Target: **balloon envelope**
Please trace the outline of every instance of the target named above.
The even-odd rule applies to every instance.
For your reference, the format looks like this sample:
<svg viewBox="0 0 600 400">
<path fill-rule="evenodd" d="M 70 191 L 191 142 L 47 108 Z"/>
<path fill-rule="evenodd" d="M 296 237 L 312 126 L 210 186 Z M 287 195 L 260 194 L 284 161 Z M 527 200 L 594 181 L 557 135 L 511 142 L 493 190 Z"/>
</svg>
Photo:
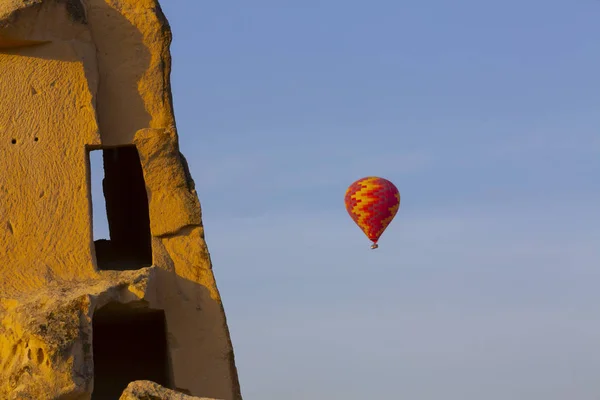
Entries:
<svg viewBox="0 0 600 400">
<path fill-rule="evenodd" d="M 393 183 L 383 178 L 377 177 L 366 177 L 356 181 L 349 186 L 346 192 L 345 199 L 345 206 L 350 216 L 365 234 L 375 245 L 398 211 L 400 204 L 400 193 Z"/>
</svg>

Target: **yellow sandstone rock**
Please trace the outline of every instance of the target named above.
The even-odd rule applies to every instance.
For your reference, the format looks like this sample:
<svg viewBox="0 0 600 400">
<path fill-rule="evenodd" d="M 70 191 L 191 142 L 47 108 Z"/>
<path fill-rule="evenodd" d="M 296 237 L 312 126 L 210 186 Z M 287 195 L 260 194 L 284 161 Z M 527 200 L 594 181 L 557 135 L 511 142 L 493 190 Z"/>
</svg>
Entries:
<svg viewBox="0 0 600 400">
<path fill-rule="evenodd" d="M 156 0 L 0 0 L 0 399 L 115 399 L 131 381 L 148 380 L 183 393 L 226 400 L 241 399 L 231 342 L 204 235 L 200 204 L 185 160 L 179 149 L 170 88 L 170 27 Z M 93 241 L 90 151 L 103 152 L 105 178 L 103 182 L 111 240 Z"/>
<path fill-rule="evenodd" d="M 136 381 L 129 384 L 127 388 L 123 393 L 119 400 L 218 400 L 216 399 L 202 398 L 190 396 L 167 389 L 151 381 Z"/>
</svg>

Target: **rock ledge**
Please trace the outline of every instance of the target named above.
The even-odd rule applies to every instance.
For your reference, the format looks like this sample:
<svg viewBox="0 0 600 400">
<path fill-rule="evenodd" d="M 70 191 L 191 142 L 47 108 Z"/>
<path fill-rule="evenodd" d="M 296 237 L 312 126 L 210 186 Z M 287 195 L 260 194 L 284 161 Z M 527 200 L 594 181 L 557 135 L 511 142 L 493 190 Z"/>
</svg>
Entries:
<svg viewBox="0 0 600 400">
<path fill-rule="evenodd" d="M 187 395 L 173 391 L 174 390 L 167 389 L 151 381 L 134 381 L 129 384 L 119 400 L 219 400 L 217 399 L 201 398 Z"/>
</svg>

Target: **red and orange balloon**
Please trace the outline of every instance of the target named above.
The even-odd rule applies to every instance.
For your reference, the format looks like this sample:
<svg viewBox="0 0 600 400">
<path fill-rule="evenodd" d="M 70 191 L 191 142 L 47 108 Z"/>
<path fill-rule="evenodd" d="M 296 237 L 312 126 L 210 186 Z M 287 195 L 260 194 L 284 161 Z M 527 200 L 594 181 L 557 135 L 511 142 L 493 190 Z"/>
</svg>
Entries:
<svg viewBox="0 0 600 400">
<path fill-rule="evenodd" d="M 359 227 L 374 244 L 370 247 L 374 249 L 378 247 L 377 242 L 397 213 L 400 205 L 400 193 L 393 183 L 383 178 L 377 177 L 366 177 L 356 181 L 348 187 L 345 197 L 345 206 L 350 216 Z"/>
</svg>

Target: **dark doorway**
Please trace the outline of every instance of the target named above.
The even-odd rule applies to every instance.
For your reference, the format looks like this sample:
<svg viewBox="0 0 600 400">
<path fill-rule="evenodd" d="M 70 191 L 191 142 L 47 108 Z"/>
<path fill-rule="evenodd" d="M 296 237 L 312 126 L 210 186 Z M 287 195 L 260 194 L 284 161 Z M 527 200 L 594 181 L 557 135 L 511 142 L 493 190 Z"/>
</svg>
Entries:
<svg viewBox="0 0 600 400">
<path fill-rule="evenodd" d="M 136 308 L 118 303 L 111 303 L 95 312 L 93 319 L 94 388 L 91 400 L 114 400 L 119 398 L 123 391 L 130 382 L 137 380 L 149 380 L 157 383 L 167 388 L 172 388 L 170 376 L 170 367 L 167 343 L 166 324 L 165 316 L 163 310 L 154 310 L 146 308 Z"/>
<path fill-rule="evenodd" d="M 103 176 L 102 181 L 102 193 L 104 198 L 105 210 L 98 210 L 98 206 L 102 206 L 94 186 L 95 181 L 100 180 L 97 169 L 95 154 L 90 154 L 90 162 L 92 173 L 92 202 L 94 209 L 94 218 L 105 217 L 108 225 L 108 232 L 103 233 L 109 235 L 109 239 L 95 239 L 95 245 L 97 265 L 100 270 L 133 270 L 152 265 L 152 256 L 150 222 L 148 200 L 141 162 L 136 147 L 132 145 L 97 150 L 102 153 Z M 98 221 L 100 226 L 102 221 Z"/>
</svg>

